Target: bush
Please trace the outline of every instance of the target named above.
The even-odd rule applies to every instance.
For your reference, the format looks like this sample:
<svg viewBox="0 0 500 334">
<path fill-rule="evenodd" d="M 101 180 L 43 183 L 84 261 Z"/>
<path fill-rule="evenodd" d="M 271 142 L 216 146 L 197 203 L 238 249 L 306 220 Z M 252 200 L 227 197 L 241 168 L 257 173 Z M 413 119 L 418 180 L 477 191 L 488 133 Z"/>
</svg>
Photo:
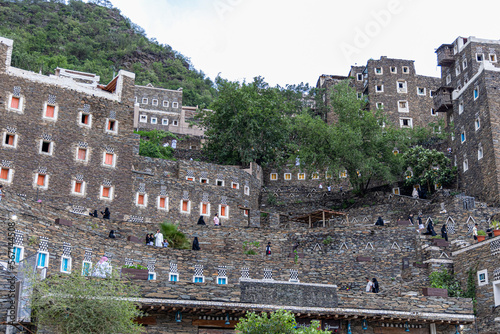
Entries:
<svg viewBox="0 0 500 334">
<path fill-rule="evenodd" d="M 446 269 L 442 269 L 442 271 L 437 271 L 430 274 L 429 277 L 432 288 L 436 288 L 447 289 L 449 297 L 462 297 L 466 294 L 462 290 L 460 283 L 456 279 L 453 274 L 454 273 L 449 273 Z"/>
<path fill-rule="evenodd" d="M 480 236 L 486 236 L 487 235 L 485 231 L 483 230 L 478 230 L 477 235 Z"/>
<path fill-rule="evenodd" d="M 178 225 L 174 224 L 164 221 L 160 226 L 160 230 L 164 237 L 169 243 L 169 247 L 177 249 L 190 249 L 190 243 L 187 238 L 185 234 L 178 230 Z"/>
<path fill-rule="evenodd" d="M 122 268 L 133 269 L 147 270 L 148 268 L 139 264 L 135 264 L 137 265 L 126 265 L 122 266 Z"/>
</svg>

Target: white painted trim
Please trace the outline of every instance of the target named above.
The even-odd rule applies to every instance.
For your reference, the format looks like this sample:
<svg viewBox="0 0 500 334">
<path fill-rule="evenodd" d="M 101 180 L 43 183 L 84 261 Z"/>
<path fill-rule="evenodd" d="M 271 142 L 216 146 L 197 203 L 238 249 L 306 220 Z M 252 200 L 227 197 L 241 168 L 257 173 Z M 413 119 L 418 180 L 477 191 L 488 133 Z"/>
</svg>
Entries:
<svg viewBox="0 0 500 334">
<path fill-rule="evenodd" d="M 500 236 L 498 237 L 497 237 L 486 239 L 483 241 L 463 248 L 454 252 L 452 252 L 452 256 L 455 256 L 464 252 L 487 245 L 494 241 L 499 240 L 500 240 Z"/>
</svg>

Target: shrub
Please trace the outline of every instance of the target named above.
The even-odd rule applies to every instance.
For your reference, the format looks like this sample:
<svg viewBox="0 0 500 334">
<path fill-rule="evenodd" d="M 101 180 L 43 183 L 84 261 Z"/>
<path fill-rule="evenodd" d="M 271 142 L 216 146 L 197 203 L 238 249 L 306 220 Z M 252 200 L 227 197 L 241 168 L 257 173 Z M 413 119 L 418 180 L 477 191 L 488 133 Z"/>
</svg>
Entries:
<svg viewBox="0 0 500 334">
<path fill-rule="evenodd" d="M 478 230 L 477 235 L 480 236 L 486 236 L 486 232 L 483 230 Z"/>
<path fill-rule="evenodd" d="M 137 265 L 125 265 L 121 267 L 123 268 L 134 269 L 147 270 L 148 268 L 139 264 L 135 264 Z"/>
<path fill-rule="evenodd" d="M 174 224 L 164 221 L 160 226 L 160 230 L 164 237 L 169 243 L 169 247 L 177 249 L 190 249 L 190 243 L 187 239 L 185 234 L 178 230 L 178 225 Z"/>
<path fill-rule="evenodd" d="M 243 242 L 243 246 L 244 254 L 251 255 L 256 255 L 257 253 L 255 249 L 253 248 L 257 248 L 260 246 L 260 242 L 256 241 L 252 242 L 247 241 Z"/>
<path fill-rule="evenodd" d="M 447 289 L 449 297 L 462 297 L 465 295 L 462 289 L 460 283 L 456 279 L 453 273 L 449 273 L 446 269 L 442 269 L 442 271 L 437 271 L 430 274 L 429 277 L 432 288 L 436 288 Z"/>
<path fill-rule="evenodd" d="M 333 240 L 331 236 L 328 236 L 322 241 L 324 245 L 328 245 L 332 243 Z"/>
</svg>

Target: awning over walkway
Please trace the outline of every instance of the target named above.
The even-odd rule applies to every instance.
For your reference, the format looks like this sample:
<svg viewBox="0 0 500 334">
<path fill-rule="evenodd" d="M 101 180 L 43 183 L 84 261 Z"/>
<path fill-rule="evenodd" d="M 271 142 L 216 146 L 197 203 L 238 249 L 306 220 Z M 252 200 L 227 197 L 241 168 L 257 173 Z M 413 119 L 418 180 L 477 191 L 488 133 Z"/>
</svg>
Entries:
<svg viewBox="0 0 500 334">
<path fill-rule="evenodd" d="M 312 223 L 315 222 L 323 220 L 323 227 L 325 227 L 325 223 L 326 219 L 329 219 L 336 216 L 342 216 L 346 218 L 346 219 L 348 223 L 348 215 L 347 213 L 329 210 L 321 209 L 323 210 L 319 210 L 303 215 L 292 218 L 291 220 L 294 221 L 302 223 L 308 223 L 310 228 L 312 227 Z"/>
</svg>

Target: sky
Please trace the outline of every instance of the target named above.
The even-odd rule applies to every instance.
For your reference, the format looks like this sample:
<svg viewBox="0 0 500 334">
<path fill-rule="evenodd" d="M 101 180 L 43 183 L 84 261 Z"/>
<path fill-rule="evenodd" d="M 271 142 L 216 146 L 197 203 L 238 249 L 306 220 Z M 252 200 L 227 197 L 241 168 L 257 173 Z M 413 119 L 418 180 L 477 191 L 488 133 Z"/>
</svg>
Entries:
<svg viewBox="0 0 500 334">
<path fill-rule="evenodd" d="M 486 39 L 500 39 L 500 0 L 467 1 L 431 0 L 261 0 L 111 0 L 113 6 L 119 8 L 124 15 L 146 30 L 147 38 L 155 38 L 159 43 L 167 44 L 190 59 L 195 68 L 202 71 L 213 80 L 217 75 L 233 81 L 250 81 L 256 76 L 263 76 L 270 85 L 296 84 L 303 82 L 315 86 L 320 74 L 348 75 L 351 65 L 365 65 L 368 59 L 378 59 L 382 56 L 414 60 L 417 74 L 440 77 L 440 69 L 436 63 L 435 49 L 442 44 L 452 43 L 458 36 L 473 36 Z"/>
</svg>

